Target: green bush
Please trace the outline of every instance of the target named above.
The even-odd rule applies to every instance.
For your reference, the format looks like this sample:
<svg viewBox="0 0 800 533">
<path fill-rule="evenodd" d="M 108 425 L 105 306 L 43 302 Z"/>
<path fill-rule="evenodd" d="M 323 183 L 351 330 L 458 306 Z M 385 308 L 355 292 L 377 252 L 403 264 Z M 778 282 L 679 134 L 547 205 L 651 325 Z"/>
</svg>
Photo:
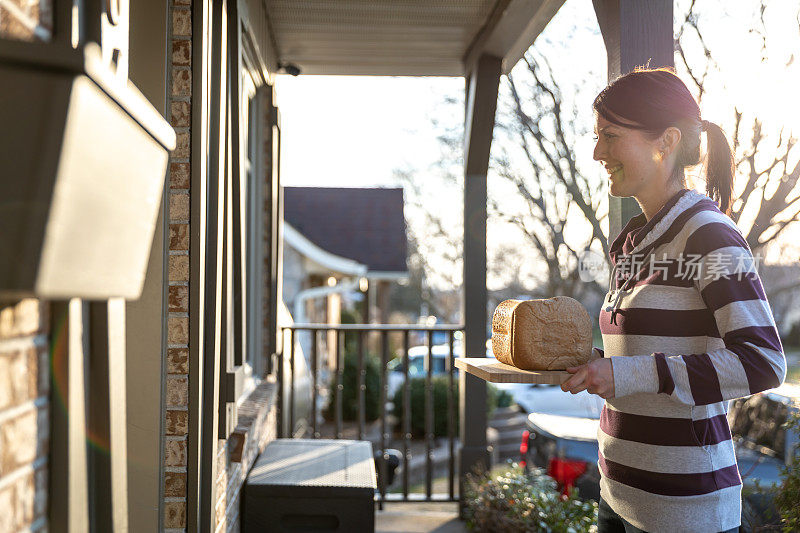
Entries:
<svg viewBox="0 0 800 533">
<path fill-rule="evenodd" d="M 344 360 L 344 366 L 342 370 L 342 420 L 347 421 L 358 421 L 358 364 L 357 349 L 349 350 L 345 349 Z M 380 417 L 380 362 L 376 356 L 365 351 L 364 355 L 365 385 L 365 418 L 368 423 Z M 336 385 L 336 378 L 335 373 L 331 377 L 329 402 L 324 411 L 323 416 L 330 421 L 335 419 L 336 397 L 338 393 Z"/>
<path fill-rule="evenodd" d="M 557 488 L 556 482 L 540 469 L 531 469 L 527 472 L 515 462 L 498 471 L 491 473 L 479 472 L 467 474 L 464 495 L 466 524 L 470 530 L 491 533 L 538 532 L 573 533 L 594 531 L 597 520 L 597 502 L 579 500 L 575 489 L 569 497 L 563 497 Z"/>
<path fill-rule="evenodd" d="M 448 413 L 447 406 L 448 376 L 433 376 L 432 381 L 433 415 L 434 425 L 434 437 L 447 437 L 447 429 Z M 409 385 L 411 397 L 411 430 L 413 438 L 423 438 L 425 434 L 425 377 L 411 378 Z M 507 406 L 511 404 L 511 396 L 504 391 L 500 391 L 493 385 L 489 383 L 487 387 L 487 413 L 489 417 L 498 406 Z M 401 385 L 391 399 L 393 406 L 392 412 L 398 421 L 395 430 L 402 433 L 403 425 L 403 388 Z M 454 432 L 457 436 L 459 430 L 458 417 L 458 380 L 454 378 L 453 404 L 454 420 Z"/>
<path fill-rule="evenodd" d="M 783 527 L 785 532 L 794 532 L 800 530 L 800 508 L 797 504 L 800 499 L 800 447 L 795 447 L 791 452 L 792 454 L 782 472 L 782 481 L 777 493 L 776 504 L 780 512 Z M 798 431 L 800 427 L 800 413 L 794 411 L 785 425 L 788 431 Z"/>
<path fill-rule="evenodd" d="M 500 390 L 493 386 L 494 385 L 489 384 L 489 388 L 487 392 L 489 394 L 493 393 L 497 395 L 496 406 L 500 408 L 509 407 L 513 404 L 513 398 L 511 394 L 504 390 Z"/>
</svg>

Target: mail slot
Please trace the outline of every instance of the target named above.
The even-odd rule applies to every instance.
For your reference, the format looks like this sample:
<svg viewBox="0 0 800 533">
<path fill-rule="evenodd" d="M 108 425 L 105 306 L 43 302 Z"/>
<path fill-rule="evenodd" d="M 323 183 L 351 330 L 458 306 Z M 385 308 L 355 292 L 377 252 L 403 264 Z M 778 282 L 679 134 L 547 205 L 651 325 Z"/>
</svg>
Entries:
<svg viewBox="0 0 800 533">
<path fill-rule="evenodd" d="M 0 297 L 21 297 L 106 299 L 111 297 L 138 298 L 141 292 L 164 184 L 169 153 L 175 146 L 175 132 L 159 113 L 130 82 L 120 83 L 103 63 L 100 46 L 91 42 L 76 48 L 54 44 L 1 41 L 0 46 L 0 120 L 4 136 L 0 148 Z"/>
</svg>

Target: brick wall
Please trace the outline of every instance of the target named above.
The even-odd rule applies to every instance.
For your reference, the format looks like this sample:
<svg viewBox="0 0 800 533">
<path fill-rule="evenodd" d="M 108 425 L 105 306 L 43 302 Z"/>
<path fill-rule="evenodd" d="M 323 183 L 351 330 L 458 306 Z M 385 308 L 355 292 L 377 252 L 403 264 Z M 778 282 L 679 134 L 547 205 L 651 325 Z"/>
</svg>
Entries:
<svg viewBox="0 0 800 533">
<path fill-rule="evenodd" d="M 0 532 L 27 530 L 40 531 L 47 529 L 47 463 L 49 428 L 49 308 L 33 298 L 20 301 L 0 304 Z"/>
<path fill-rule="evenodd" d="M 177 134 L 177 147 L 171 156 L 169 170 L 169 230 L 168 344 L 165 406 L 164 463 L 164 531 L 169 532 L 185 531 L 187 526 L 187 470 L 189 347 L 189 279 L 190 211 L 192 72 L 192 0 L 170 0 L 169 35 L 170 49 L 168 69 L 171 90 L 168 99 L 170 121 Z M 274 382 L 264 381 L 238 407 L 238 425 L 230 438 L 218 441 L 215 523 L 215 531 L 228 532 L 239 531 L 239 513 L 241 488 L 248 471 L 259 452 L 275 435 Z"/>
<path fill-rule="evenodd" d="M 177 133 L 177 146 L 170 159 L 168 193 L 169 197 L 168 290 L 168 346 L 165 408 L 164 507 L 163 527 L 167 531 L 184 531 L 186 527 L 187 497 L 188 376 L 189 282 L 190 156 L 191 99 L 192 95 L 191 49 L 192 9 L 191 0 L 171 0 L 170 5 L 170 19 L 168 23 L 171 51 L 168 62 L 170 94 L 168 98 L 169 121 Z"/>
<path fill-rule="evenodd" d="M 0 0 L 0 37 L 30 41 L 37 40 L 49 41 L 52 31 L 52 0 Z"/>
<path fill-rule="evenodd" d="M 215 508 L 216 533 L 231 533 L 240 531 L 240 512 L 242 489 L 246 477 L 256 458 L 266 445 L 276 437 L 276 413 L 275 404 L 277 387 L 275 381 L 263 381 L 247 398 L 240 406 L 238 412 L 238 426 L 229 439 L 218 441 L 216 496 L 217 500 Z"/>
</svg>

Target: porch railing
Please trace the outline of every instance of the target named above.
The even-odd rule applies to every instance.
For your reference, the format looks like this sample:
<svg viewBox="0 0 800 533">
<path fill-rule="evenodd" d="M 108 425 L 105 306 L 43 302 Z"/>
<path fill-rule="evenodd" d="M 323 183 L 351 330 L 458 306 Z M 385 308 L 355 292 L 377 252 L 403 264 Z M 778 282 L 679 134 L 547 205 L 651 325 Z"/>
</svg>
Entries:
<svg viewBox="0 0 800 533">
<path fill-rule="evenodd" d="M 342 438 L 343 430 L 342 401 L 344 390 L 342 379 L 344 368 L 343 336 L 347 332 L 357 333 L 357 438 L 362 441 L 366 435 L 366 394 L 365 341 L 370 334 L 380 334 L 380 383 L 379 392 L 380 414 L 380 437 L 378 445 L 383 461 L 377 461 L 379 481 L 378 501 L 457 501 L 455 463 L 457 406 L 454 358 L 455 335 L 464 330 L 464 325 L 444 325 L 342 324 L 338 325 L 307 323 L 281 327 L 283 342 L 282 353 L 278 357 L 278 395 L 277 432 L 280 437 L 292 436 L 296 420 L 295 404 L 297 363 L 295 346 L 299 332 L 309 332 L 311 336 L 309 360 L 311 379 L 311 412 L 309 428 L 311 438 L 322 438 L 317 421 L 318 399 L 320 394 L 319 333 L 334 331 L 336 341 L 333 350 L 335 362 L 331 376 L 335 391 L 332 409 L 335 428 L 332 437 L 336 439 Z M 424 431 L 425 453 L 425 490 L 424 495 L 409 492 L 409 467 L 411 459 L 411 385 L 409 377 L 409 342 L 411 332 L 421 332 L 425 337 L 427 350 L 424 361 Z M 433 494 L 434 405 L 433 396 L 433 341 L 435 332 L 446 332 L 448 348 L 445 369 L 447 380 L 447 412 L 448 490 L 446 494 Z M 402 428 L 402 493 L 387 493 L 387 483 L 390 433 L 388 432 L 386 407 L 388 399 L 389 334 L 395 332 L 402 334 Z"/>
</svg>

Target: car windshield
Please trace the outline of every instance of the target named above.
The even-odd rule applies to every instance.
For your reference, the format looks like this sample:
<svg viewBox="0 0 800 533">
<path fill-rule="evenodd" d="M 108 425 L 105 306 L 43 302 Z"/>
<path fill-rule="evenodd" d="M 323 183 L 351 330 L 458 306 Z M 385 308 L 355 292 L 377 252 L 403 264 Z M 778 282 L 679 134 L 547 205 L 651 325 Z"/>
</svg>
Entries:
<svg viewBox="0 0 800 533">
<path fill-rule="evenodd" d="M 425 355 L 411 355 L 409 358 L 409 375 L 413 377 L 425 376 Z M 446 372 L 446 359 L 442 357 L 433 356 L 433 374 L 440 374 Z M 389 363 L 387 367 L 389 371 L 403 372 L 403 362 L 402 358 L 396 358 Z"/>
</svg>

